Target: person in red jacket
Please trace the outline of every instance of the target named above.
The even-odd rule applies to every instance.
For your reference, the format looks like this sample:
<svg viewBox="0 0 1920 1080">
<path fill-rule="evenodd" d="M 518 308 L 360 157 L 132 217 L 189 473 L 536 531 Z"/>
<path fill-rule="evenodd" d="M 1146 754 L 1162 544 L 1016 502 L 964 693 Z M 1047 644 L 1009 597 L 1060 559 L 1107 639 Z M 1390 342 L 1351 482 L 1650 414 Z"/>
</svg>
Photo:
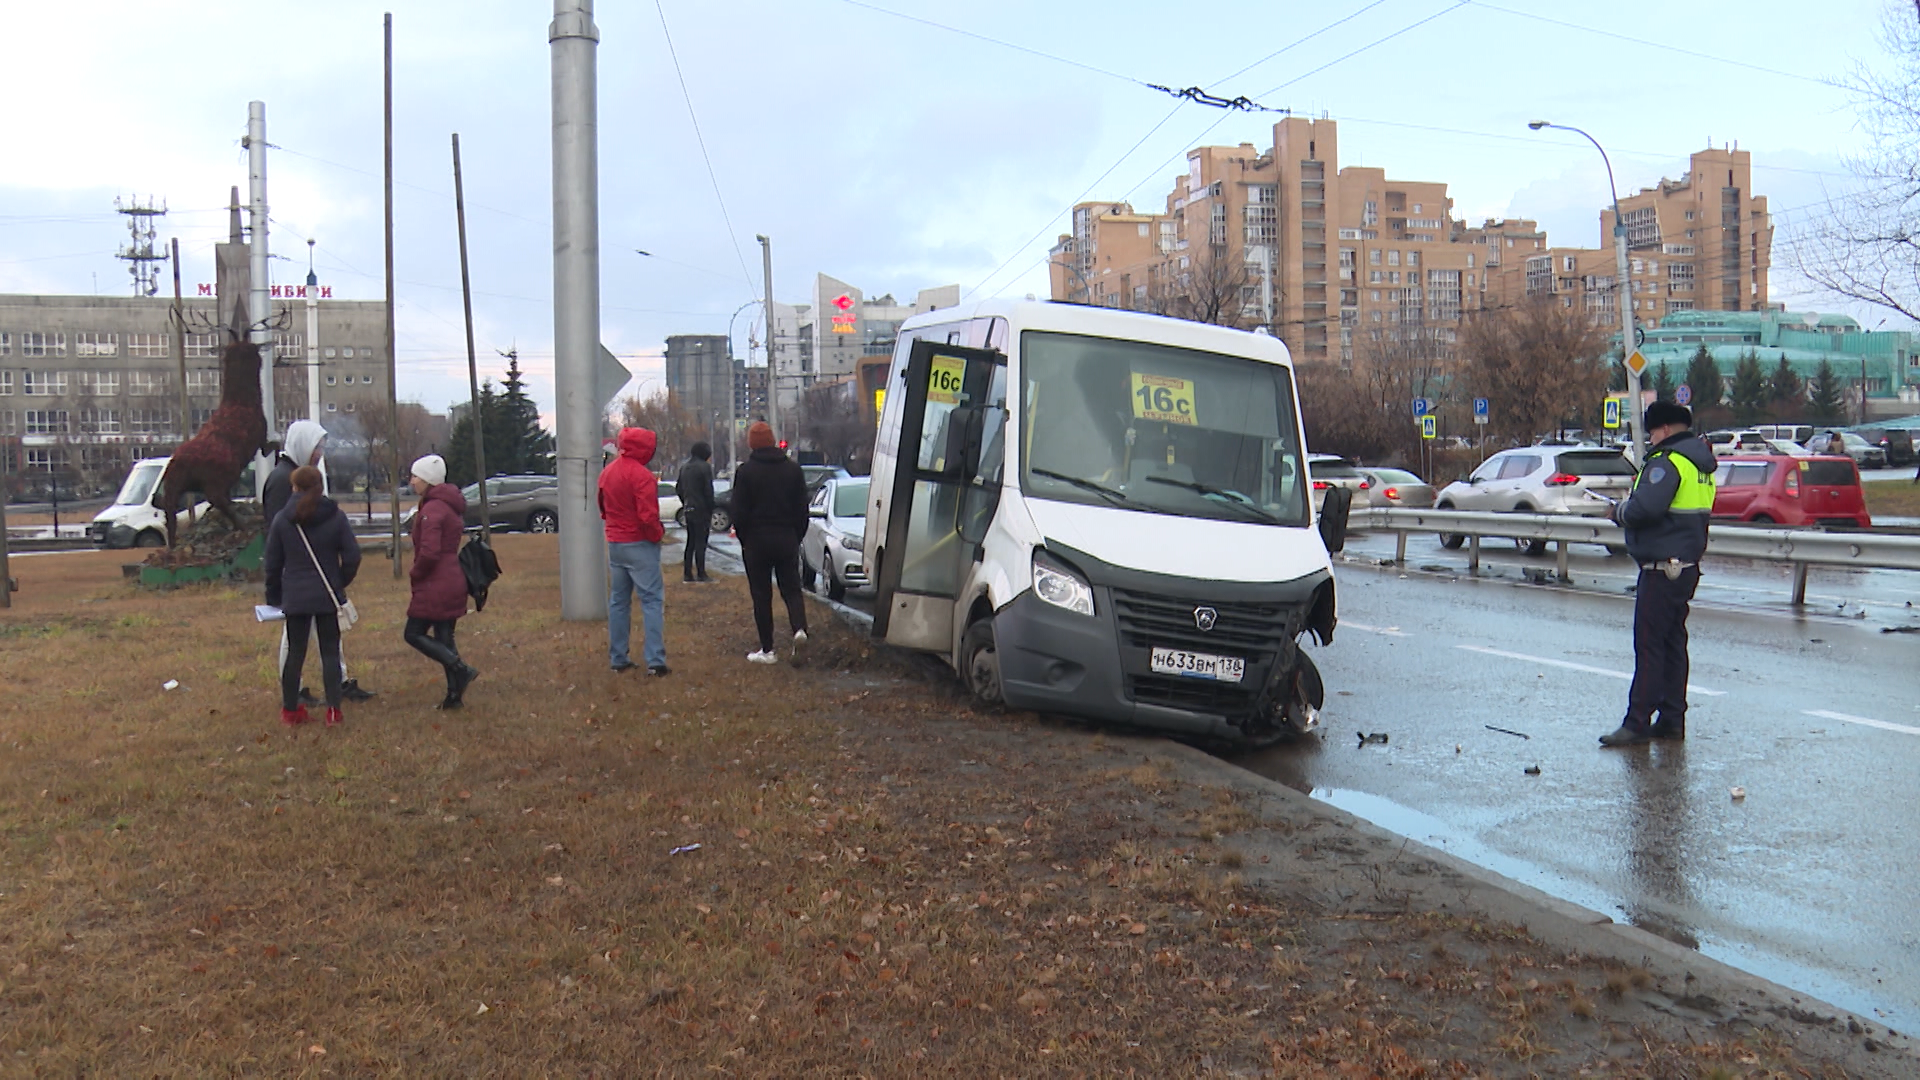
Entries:
<svg viewBox="0 0 1920 1080">
<path fill-rule="evenodd" d="M 455 643 L 455 624 L 467 611 L 468 595 L 466 577 L 457 557 L 464 528 L 465 499 L 459 488 L 446 482 L 446 464 L 439 455 L 428 455 L 413 463 L 410 483 L 420 501 L 411 526 L 414 557 L 410 571 L 411 595 L 403 637 L 407 644 L 444 667 L 448 691 L 439 709 L 462 708 L 464 692 L 480 673 L 461 659 Z"/>
<path fill-rule="evenodd" d="M 656 449 L 656 433 L 643 428 L 622 428 L 617 438 L 618 456 L 601 471 L 598 487 L 598 500 L 608 546 L 610 589 L 608 609 L 610 665 L 617 674 L 636 667 L 629 657 L 632 593 L 639 593 L 644 625 L 644 658 L 649 676 L 669 675 L 664 644 L 664 584 L 659 551 L 664 534 L 659 513 L 657 476 L 647 467 Z"/>
</svg>

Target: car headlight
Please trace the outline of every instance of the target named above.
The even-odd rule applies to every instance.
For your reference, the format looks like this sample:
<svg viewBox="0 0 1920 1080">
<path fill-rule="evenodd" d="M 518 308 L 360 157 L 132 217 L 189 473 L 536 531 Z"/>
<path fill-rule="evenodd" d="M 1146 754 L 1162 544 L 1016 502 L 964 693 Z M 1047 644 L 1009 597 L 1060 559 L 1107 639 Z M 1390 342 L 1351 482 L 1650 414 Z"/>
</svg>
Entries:
<svg viewBox="0 0 1920 1080">
<path fill-rule="evenodd" d="M 1043 551 L 1036 550 L 1033 555 L 1033 592 L 1043 601 L 1070 611 L 1089 616 L 1095 615 L 1091 587 L 1083 578 L 1047 557 Z"/>
<path fill-rule="evenodd" d="M 863 537 L 843 535 L 838 540 L 838 544 L 843 550 L 857 554 L 863 552 L 864 541 Z"/>
</svg>

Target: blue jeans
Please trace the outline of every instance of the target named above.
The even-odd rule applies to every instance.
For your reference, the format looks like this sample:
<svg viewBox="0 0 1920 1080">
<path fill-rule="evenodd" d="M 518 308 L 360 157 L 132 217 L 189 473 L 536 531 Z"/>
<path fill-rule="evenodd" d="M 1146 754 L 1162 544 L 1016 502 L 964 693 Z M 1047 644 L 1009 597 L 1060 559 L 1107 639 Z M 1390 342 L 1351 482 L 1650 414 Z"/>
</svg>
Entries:
<svg viewBox="0 0 1920 1080">
<path fill-rule="evenodd" d="M 644 657 L 647 667 L 665 666 L 663 597 L 664 590 L 659 543 L 628 542 L 608 544 L 610 588 L 608 615 L 611 666 L 618 668 L 630 664 L 631 593 L 639 593 L 644 625 Z"/>
</svg>

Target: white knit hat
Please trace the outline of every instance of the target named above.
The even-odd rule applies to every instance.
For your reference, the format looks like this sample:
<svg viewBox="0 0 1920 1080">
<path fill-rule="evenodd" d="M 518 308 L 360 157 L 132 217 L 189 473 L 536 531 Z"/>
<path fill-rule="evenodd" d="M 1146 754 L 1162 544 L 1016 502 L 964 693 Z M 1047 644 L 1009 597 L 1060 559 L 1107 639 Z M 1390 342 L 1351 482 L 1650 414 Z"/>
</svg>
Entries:
<svg viewBox="0 0 1920 1080">
<path fill-rule="evenodd" d="M 441 456 L 430 454 L 415 461 L 411 468 L 411 475 L 420 479 L 432 486 L 437 486 L 445 482 L 447 470 L 446 462 Z"/>
</svg>

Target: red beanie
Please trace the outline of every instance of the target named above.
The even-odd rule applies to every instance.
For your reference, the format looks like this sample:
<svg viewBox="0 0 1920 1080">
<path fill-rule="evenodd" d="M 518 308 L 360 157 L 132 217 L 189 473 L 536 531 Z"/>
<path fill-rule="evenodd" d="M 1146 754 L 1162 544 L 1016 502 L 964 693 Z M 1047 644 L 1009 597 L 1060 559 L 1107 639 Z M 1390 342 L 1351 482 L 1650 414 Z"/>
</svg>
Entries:
<svg viewBox="0 0 1920 1080">
<path fill-rule="evenodd" d="M 773 448 L 776 444 L 774 434 L 769 424 L 763 421 L 753 423 L 748 430 L 747 436 L 750 449 Z"/>
</svg>

